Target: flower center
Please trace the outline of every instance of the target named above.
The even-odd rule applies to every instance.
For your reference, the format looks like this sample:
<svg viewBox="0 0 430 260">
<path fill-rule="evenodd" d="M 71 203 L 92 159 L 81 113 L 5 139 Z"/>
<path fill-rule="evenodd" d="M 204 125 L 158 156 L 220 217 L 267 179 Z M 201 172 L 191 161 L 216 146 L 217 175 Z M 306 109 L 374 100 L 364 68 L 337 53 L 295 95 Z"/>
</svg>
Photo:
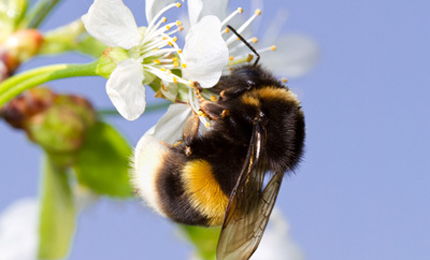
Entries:
<svg viewBox="0 0 430 260">
<path fill-rule="evenodd" d="M 146 29 L 142 32 L 142 39 L 139 48 L 139 52 L 138 56 L 141 61 L 143 66 L 146 71 L 155 75 L 163 81 L 176 84 L 179 82 L 186 84 L 190 83 L 171 72 L 171 70 L 180 67 L 185 68 L 187 64 L 181 64 L 180 61 L 182 60 L 181 55 L 182 51 L 176 43 L 177 37 L 173 35 L 179 31 L 183 30 L 182 23 L 181 21 L 167 23 L 167 18 L 161 16 L 167 11 L 175 7 L 180 8 L 182 3 L 177 2 L 168 5 L 159 11 L 151 21 Z"/>
</svg>

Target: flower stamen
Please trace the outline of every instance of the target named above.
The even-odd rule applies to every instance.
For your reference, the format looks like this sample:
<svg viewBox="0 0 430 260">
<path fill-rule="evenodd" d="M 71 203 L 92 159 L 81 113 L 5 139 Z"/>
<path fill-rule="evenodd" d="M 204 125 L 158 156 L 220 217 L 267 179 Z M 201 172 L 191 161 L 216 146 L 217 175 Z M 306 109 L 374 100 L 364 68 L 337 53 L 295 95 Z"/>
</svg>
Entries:
<svg viewBox="0 0 430 260">
<path fill-rule="evenodd" d="M 256 18 L 258 16 L 261 14 L 261 10 L 260 9 L 256 9 L 256 10 L 252 16 L 240 27 L 236 30 L 238 34 L 242 33 L 244 29 L 246 29 Z M 226 41 L 227 45 L 230 45 L 234 40 L 235 42 L 235 35 L 233 35 Z"/>
<path fill-rule="evenodd" d="M 147 28 L 147 30 L 144 36 L 145 36 L 152 32 L 155 22 L 160 18 L 162 14 L 166 12 L 168 10 L 175 7 L 179 7 L 177 8 L 181 7 L 181 5 L 178 1 L 177 3 L 172 3 L 166 6 L 159 11 L 154 17 L 151 21 Z M 155 27 L 158 28 L 158 27 L 159 26 Z M 179 6 L 178 5 L 179 3 Z"/>
<path fill-rule="evenodd" d="M 221 26 L 222 27 L 226 25 L 231 19 L 239 13 L 242 13 L 243 11 L 244 10 L 240 7 L 238 8 L 237 9 L 237 10 L 232 13 L 226 18 L 222 21 Z"/>
</svg>

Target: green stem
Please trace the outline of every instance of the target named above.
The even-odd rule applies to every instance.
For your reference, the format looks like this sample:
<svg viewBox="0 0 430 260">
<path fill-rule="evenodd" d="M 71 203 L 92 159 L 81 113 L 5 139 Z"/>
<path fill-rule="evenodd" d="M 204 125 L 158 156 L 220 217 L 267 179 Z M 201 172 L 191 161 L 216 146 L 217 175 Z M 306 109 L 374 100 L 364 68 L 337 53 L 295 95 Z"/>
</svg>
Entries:
<svg viewBox="0 0 430 260">
<path fill-rule="evenodd" d="M 83 76 L 97 76 L 97 70 L 98 60 L 94 62 L 86 64 L 65 64 L 53 65 L 34 69 L 14 76 L 0 83 L 0 107 L 4 104 L 24 91 L 37 86 L 43 83 L 54 80 L 63 78 Z"/>
<path fill-rule="evenodd" d="M 28 15 L 29 25 L 28 23 L 28 28 L 37 28 L 44 20 L 55 6 L 63 0 L 39 0 L 35 6 L 33 7 Z"/>
</svg>

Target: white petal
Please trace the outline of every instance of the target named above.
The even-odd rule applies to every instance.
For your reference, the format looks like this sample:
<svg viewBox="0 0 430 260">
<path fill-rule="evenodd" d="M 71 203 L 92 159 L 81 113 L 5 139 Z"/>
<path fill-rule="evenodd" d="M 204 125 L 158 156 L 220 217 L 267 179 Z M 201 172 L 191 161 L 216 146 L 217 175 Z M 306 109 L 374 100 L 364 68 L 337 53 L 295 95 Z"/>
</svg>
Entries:
<svg viewBox="0 0 430 260">
<path fill-rule="evenodd" d="M 82 20 L 88 33 L 105 44 L 111 47 L 121 47 L 127 49 L 129 49 L 139 44 L 141 37 L 134 18 L 130 10 L 124 4 L 121 0 L 96 0 L 89 9 L 88 13 L 82 16 Z"/>
<path fill-rule="evenodd" d="M 200 13 L 200 19 L 205 16 L 208 15 L 213 15 L 217 16 L 220 20 L 222 20 L 226 17 L 227 7 L 229 1 L 227 0 L 215 0 L 217 1 L 211 0 L 202 0 L 203 7 Z"/>
<path fill-rule="evenodd" d="M 38 236 L 38 228 L 39 220 L 38 203 L 36 199 L 29 198 L 25 199 L 20 199 L 7 208 L 0 216 L 0 260 L 37 260 Z"/>
<path fill-rule="evenodd" d="M 319 57 L 319 50 L 317 44 L 312 40 L 305 36 L 299 35 L 290 35 L 279 38 L 275 43 L 276 50 L 261 54 L 261 58 L 260 62 L 276 73 L 290 78 L 303 76 L 313 68 Z"/>
<path fill-rule="evenodd" d="M 188 3 L 188 12 L 190 24 L 192 26 L 196 24 L 198 22 L 203 6 L 202 0 L 189 0 Z M 216 2 L 215 0 L 214 2 Z"/>
<path fill-rule="evenodd" d="M 288 224 L 286 220 L 276 208 L 272 212 L 271 218 L 265 233 L 257 250 L 250 260 L 304 260 L 304 255 L 292 239 L 289 234 L 289 228 Z"/>
<path fill-rule="evenodd" d="M 140 62 L 130 59 L 126 59 L 119 63 L 110 76 L 106 84 L 106 91 L 112 102 L 121 115 L 128 120 L 136 120 L 144 111 L 146 103 L 145 98 L 145 89 L 142 83 L 144 79 L 143 68 Z"/>
<path fill-rule="evenodd" d="M 191 110 L 189 106 L 184 104 L 173 104 L 169 106 L 169 107 L 167 112 L 160 118 L 152 132 L 148 132 L 151 134 L 157 139 L 169 144 L 173 144 L 176 141 L 180 140 L 182 136 L 182 131 L 188 118 L 192 115 Z"/>
<path fill-rule="evenodd" d="M 179 1 L 177 0 L 146 0 L 145 3 L 145 9 L 147 21 L 148 25 L 149 25 L 152 20 L 159 11 L 167 5 Z"/>
<path fill-rule="evenodd" d="M 191 27 L 186 37 L 185 44 L 183 52 L 185 63 L 187 67 L 183 70 L 183 77 L 187 79 L 199 82 L 203 88 L 207 88 L 211 87 L 217 83 L 221 75 L 223 68 L 227 65 L 229 52 L 226 44 L 221 35 L 221 25 L 220 21 L 217 17 L 210 15 L 202 18 L 200 22 Z"/>
</svg>

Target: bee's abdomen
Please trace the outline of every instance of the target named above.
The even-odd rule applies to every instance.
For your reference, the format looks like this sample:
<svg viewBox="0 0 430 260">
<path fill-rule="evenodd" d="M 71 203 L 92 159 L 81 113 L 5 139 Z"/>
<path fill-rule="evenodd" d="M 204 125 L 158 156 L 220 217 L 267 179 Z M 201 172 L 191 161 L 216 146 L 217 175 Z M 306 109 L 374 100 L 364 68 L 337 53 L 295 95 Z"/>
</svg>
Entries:
<svg viewBox="0 0 430 260">
<path fill-rule="evenodd" d="M 214 173 L 210 163 L 204 160 L 197 159 L 187 162 L 187 163 L 182 170 L 182 176 L 185 192 L 189 198 L 189 201 L 192 207 L 208 218 L 208 226 L 221 225 L 223 221 L 229 198 L 223 191 L 214 175 Z"/>
<path fill-rule="evenodd" d="M 214 174 L 213 168 L 207 160 L 201 159 L 191 159 L 178 150 L 166 146 L 148 135 L 137 147 L 139 158 L 135 158 L 133 178 L 133 182 L 140 196 L 143 198 L 147 205 L 163 216 L 168 217 L 177 222 L 192 225 L 201 225 L 208 226 L 221 225 L 224 218 L 225 212 L 228 202 L 228 197 L 224 192 Z"/>
<path fill-rule="evenodd" d="M 178 222 L 186 224 L 195 225 L 213 226 L 222 224 L 225 212 L 228 202 L 228 198 L 223 192 L 213 175 L 212 168 L 208 162 L 200 159 L 180 162 L 181 154 L 173 154 L 167 157 L 163 167 L 158 175 L 158 179 L 156 183 L 163 211 L 168 217 Z"/>
</svg>

